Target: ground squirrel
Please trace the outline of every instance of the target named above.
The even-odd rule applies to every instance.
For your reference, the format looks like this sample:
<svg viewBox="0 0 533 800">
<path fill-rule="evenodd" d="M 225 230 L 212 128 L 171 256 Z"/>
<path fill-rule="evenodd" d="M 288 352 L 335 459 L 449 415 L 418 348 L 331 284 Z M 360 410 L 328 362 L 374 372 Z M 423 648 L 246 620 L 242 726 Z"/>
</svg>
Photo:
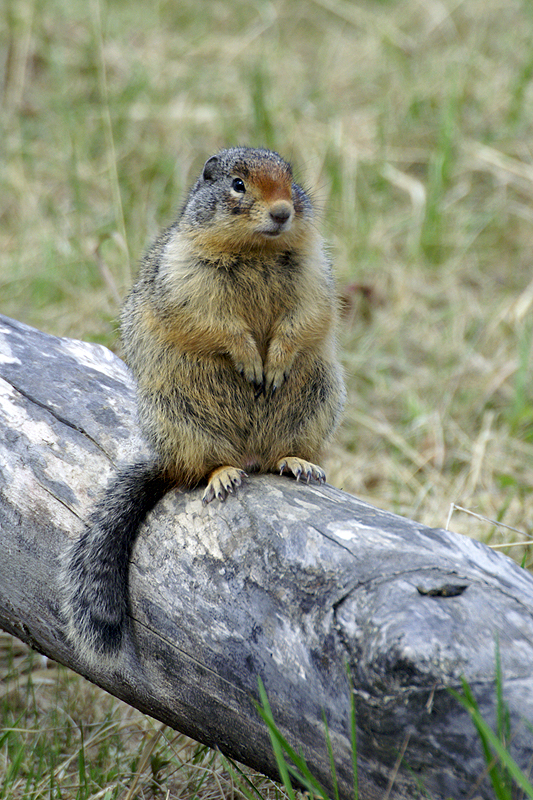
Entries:
<svg viewBox="0 0 533 800">
<path fill-rule="evenodd" d="M 121 315 L 122 340 L 127 361 L 137 381 L 139 421 L 144 435 L 156 453 L 152 461 L 136 463 L 119 471 L 91 517 L 89 526 L 67 555 L 64 570 L 65 612 L 69 638 L 91 660 L 116 655 L 122 643 L 128 612 L 127 564 L 137 529 L 148 512 L 171 486 L 191 488 L 207 479 L 203 499 L 205 503 L 233 492 L 248 472 L 283 472 L 321 482 L 326 478 L 322 469 L 314 463 L 336 426 L 344 398 L 343 379 L 335 351 L 336 299 L 330 264 L 317 228 L 309 195 L 294 182 L 291 166 L 274 151 L 238 147 L 223 150 L 206 162 L 176 221 L 159 235 L 143 259 L 137 281 L 126 300 Z"/>
</svg>

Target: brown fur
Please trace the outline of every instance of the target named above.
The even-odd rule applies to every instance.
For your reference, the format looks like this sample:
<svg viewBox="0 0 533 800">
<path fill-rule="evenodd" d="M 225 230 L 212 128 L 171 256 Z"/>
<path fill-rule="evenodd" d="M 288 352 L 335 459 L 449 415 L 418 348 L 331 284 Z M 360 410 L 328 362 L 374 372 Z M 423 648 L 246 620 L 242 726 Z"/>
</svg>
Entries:
<svg viewBox="0 0 533 800">
<path fill-rule="evenodd" d="M 343 396 L 342 378 L 335 353 L 336 300 L 330 269 L 306 194 L 292 182 L 290 167 L 275 153 L 238 148 L 218 154 L 216 180 L 199 179 L 176 225 L 163 233 L 143 262 L 138 280 L 123 308 L 122 329 L 125 352 L 138 383 L 140 419 L 144 432 L 177 482 L 191 487 L 220 467 L 279 472 L 281 460 L 289 456 L 312 462 L 317 460 L 338 419 Z M 198 204 L 215 205 L 200 226 L 197 222 Z M 232 188 L 232 179 L 241 176 L 246 191 L 238 192 Z"/>
</svg>

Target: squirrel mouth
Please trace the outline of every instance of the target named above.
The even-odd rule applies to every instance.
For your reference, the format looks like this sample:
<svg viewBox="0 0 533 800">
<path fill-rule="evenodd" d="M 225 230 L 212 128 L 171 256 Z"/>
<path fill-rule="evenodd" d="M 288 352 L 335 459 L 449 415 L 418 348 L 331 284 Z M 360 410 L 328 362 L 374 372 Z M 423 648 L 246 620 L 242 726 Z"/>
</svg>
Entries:
<svg viewBox="0 0 533 800">
<path fill-rule="evenodd" d="M 281 223 L 277 223 L 265 228 L 260 228 L 256 230 L 256 233 L 267 238 L 276 238 L 284 233 L 288 232 L 291 226 L 289 222 L 285 222 Z"/>
<path fill-rule="evenodd" d="M 275 238 L 281 235 L 284 231 L 285 230 L 277 230 L 273 231 L 262 231 L 261 233 L 262 235 L 267 237 L 268 238 Z"/>
</svg>

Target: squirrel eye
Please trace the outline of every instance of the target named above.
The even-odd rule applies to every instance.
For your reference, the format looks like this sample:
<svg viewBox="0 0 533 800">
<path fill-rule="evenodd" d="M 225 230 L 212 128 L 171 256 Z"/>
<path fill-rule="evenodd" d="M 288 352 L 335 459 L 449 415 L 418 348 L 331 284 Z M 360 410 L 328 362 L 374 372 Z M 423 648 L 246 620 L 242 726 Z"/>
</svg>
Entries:
<svg viewBox="0 0 533 800">
<path fill-rule="evenodd" d="M 239 178 L 234 178 L 232 182 L 232 189 L 236 192 L 241 193 L 245 193 L 246 190 L 244 182 Z"/>
</svg>

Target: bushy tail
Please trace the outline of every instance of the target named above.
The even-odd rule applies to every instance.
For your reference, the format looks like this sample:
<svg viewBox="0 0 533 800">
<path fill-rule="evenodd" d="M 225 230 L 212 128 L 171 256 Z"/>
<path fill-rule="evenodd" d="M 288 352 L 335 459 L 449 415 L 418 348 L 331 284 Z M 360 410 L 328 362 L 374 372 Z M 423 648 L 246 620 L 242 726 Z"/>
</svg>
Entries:
<svg viewBox="0 0 533 800">
<path fill-rule="evenodd" d="M 89 660 L 103 660 L 116 656 L 121 646 L 127 622 L 129 600 L 128 583 L 129 560 L 138 529 L 147 514 L 172 485 L 159 463 L 146 461 L 130 465 L 120 470 L 114 478 L 91 516 L 88 527 L 77 542 L 73 544 L 67 554 L 63 574 L 64 607 L 69 638 Z"/>
</svg>

